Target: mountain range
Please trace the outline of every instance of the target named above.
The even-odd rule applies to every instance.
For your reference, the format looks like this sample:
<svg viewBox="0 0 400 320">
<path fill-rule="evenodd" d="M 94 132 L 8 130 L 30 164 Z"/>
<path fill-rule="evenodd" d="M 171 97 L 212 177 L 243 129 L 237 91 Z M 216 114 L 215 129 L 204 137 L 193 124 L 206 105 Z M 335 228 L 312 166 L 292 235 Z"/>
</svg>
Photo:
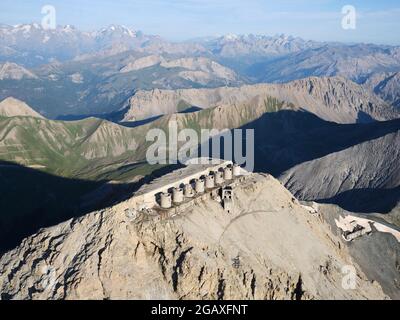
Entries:
<svg viewBox="0 0 400 320">
<path fill-rule="evenodd" d="M 209 89 L 192 89 L 164 90 L 156 89 L 149 91 L 138 91 L 129 100 L 125 109 L 125 113 L 122 120 L 127 121 L 141 120 L 164 114 L 170 114 L 182 111 L 186 108 L 196 107 L 202 109 L 219 105 L 234 105 L 244 103 L 262 103 L 267 96 L 291 103 L 299 109 L 303 109 L 311 112 L 326 120 L 342 123 L 367 122 L 373 120 L 385 120 L 394 119 L 399 116 L 399 111 L 352 81 L 340 77 L 320 78 L 313 77 L 282 84 L 261 84 L 236 87 L 224 87 Z"/>
<path fill-rule="evenodd" d="M 12 96 L 26 102 L 37 111 L 49 118 L 67 119 L 81 115 L 100 115 L 118 111 L 136 91 L 153 89 L 212 88 L 223 86 L 239 86 L 264 82 L 275 82 L 282 83 L 308 77 L 340 76 L 358 83 L 393 106 L 398 106 L 398 88 L 397 73 L 400 69 L 400 48 L 395 46 L 381 46 L 370 44 L 347 44 L 310 41 L 284 35 L 269 36 L 257 35 L 234 35 L 181 42 L 169 42 L 158 36 L 152 36 L 122 26 L 114 25 L 92 32 L 84 32 L 70 26 L 60 27 L 54 30 L 44 30 L 39 24 L 12 26 L 1 25 L 0 33 L 0 100 Z"/>
<path fill-rule="evenodd" d="M 35 23 L 14 26 L 0 25 L 0 179 L 0 283 L 1 299 L 22 298 L 173 298 L 230 299 L 279 298 L 289 299 L 342 298 L 398 298 L 398 242 L 388 234 L 375 233 L 347 244 L 341 237 L 335 219 L 345 216 L 375 219 L 395 229 L 400 227 L 400 47 L 369 44 L 350 44 L 310 41 L 284 35 L 229 35 L 175 42 L 117 25 L 90 32 L 67 26 L 48 31 Z M 145 154 L 150 144 L 145 135 L 152 129 L 167 130 L 172 122 L 182 129 L 254 130 L 254 173 L 249 175 L 251 183 L 241 185 L 234 196 L 242 213 L 229 217 L 213 202 L 207 200 L 184 216 L 169 220 L 167 224 L 146 221 L 137 225 L 126 220 L 125 205 L 140 187 L 181 165 L 148 165 Z M 356 263 L 359 271 L 359 291 L 344 291 L 336 284 L 341 275 L 339 266 L 350 261 Z M 52 292 L 40 289 L 42 278 L 34 273 L 47 264 L 48 257 L 54 267 L 56 286 Z M 137 270 L 144 271 L 147 287 L 138 282 Z M 241 256 L 239 270 L 230 262 Z M 388 271 L 379 274 L 380 262 Z M 298 250 L 294 246 L 300 241 L 305 246 Z M 212 230 L 212 236 L 206 236 L 204 230 Z M 318 211 L 313 218 L 307 210 Z M 126 250 L 126 240 L 133 244 Z"/>
<path fill-rule="evenodd" d="M 256 168 L 273 174 L 278 177 L 294 167 L 308 161 L 311 168 L 315 159 L 353 148 L 372 139 L 379 139 L 386 135 L 394 134 L 393 146 L 397 143 L 396 128 L 399 115 L 397 100 L 397 75 L 398 47 L 370 45 L 348 45 L 333 43 L 321 43 L 280 35 L 274 37 L 262 36 L 230 36 L 177 43 L 173 43 L 119 26 L 113 26 L 94 32 L 83 32 L 69 26 L 45 31 L 38 25 L 13 26 L 1 26 L 2 48 L 11 48 L 36 54 L 41 50 L 54 56 L 34 64 L 25 64 L 17 59 L 19 55 L 1 56 L 4 61 L 1 68 L 0 98 L 5 99 L 1 104 L 2 160 L 42 170 L 51 174 L 72 178 L 79 177 L 96 181 L 130 179 L 142 172 L 150 172 L 142 164 L 146 150 L 145 133 L 151 128 L 167 128 L 168 122 L 177 119 L 181 127 L 231 129 L 243 127 L 258 128 Z M 329 199 L 349 190 L 335 187 L 330 193 L 319 190 L 308 192 L 294 184 L 287 184 L 290 190 L 306 199 Z M 260 81 L 258 72 L 268 78 L 274 65 L 277 69 L 275 83 L 253 83 Z M 61 43 L 64 53 L 69 53 L 69 57 L 60 58 L 45 46 L 60 47 Z M 376 207 L 378 211 L 390 211 L 394 204 L 389 200 Z M 325 137 L 330 144 L 316 142 L 320 136 Z M 82 44 L 78 51 L 70 50 L 72 44 Z M 375 121 L 395 121 L 380 124 L 375 126 Z M 32 47 L 28 41 L 34 41 L 38 48 Z M 387 187 L 374 184 L 373 189 Z M 397 192 L 395 183 L 389 187 Z M 366 136 L 362 130 L 372 130 Z M 297 184 L 303 186 L 300 175 Z M 318 64 L 320 68 L 308 67 Z M 42 37 L 51 37 L 46 42 Z M 56 118 L 65 121 L 52 121 Z"/>
<path fill-rule="evenodd" d="M 386 191 L 386 198 L 380 198 L 372 207 L 378 212 L 389 212 L 396 206 L 398 198 L 398 163 L 397 159 L 399 120 L 373 122 L 369 116 L 366 121 L 348 118 L 342 123 L 334 123 L 329 117 L 337 117 L 336 112 L 325 112 L 326 120 L 290 101 L 280 100 L 265 93 L 256 95 L 241 95 L 225 96 L 227 103 L 210 105 L 203 109 L 179 113 L 170 113 L 135 126 L 128 127 L 97 118 L 91 118 L 75 121 L 55 121 L 27 115 L 31 111 L 20 101 L 18 110 L 6 101 L 16 101 L 9 99 L 2 103 L 16 113 L 0 118 L 0 137 L 1 159 L 6 162 L 0 169 L 7 178 L 14 180 L 21 174 L 21 169 L 9 165 L 13 163 L 68 179 L 85 179 L 91 183 L 83 183 L 85 192 L 76 194 L 68 200 L 70 204 L 80 206 L 87 195 L 111 181 L 128 184 L 159 169 L 146 163 L 146 150 L 150 143 L 146 141 L 146 133 L 153 128 L 167 130 L 171 121 L 176 122 L 179 129 L 189 128 L 197 130 L 204 129 L 233 129 L 238 128 L 255 130 L 255 171 L 268 172 L 280 178 L 284 184 L 302 200 L 327 200 L 345 207 L 351 203 L 353 211 L 363 212 L 371 210 L 362 205 L 356 207 L 354 198 L 368 197 L 369 189 L 373 192 Z M 21 202 L 14 202 L 11 210 L 7 201 L 3 202 L 3 207 L 26 216 L 31 216 L 34 211 L 37 217 L 49 214 L 49 195 L 54 194 L 54 189 L 65 195 L 62 185 L 56 189 L 53 182 L 35 188 L 40 195 L 32 204 L 30 196 Z M 360 163 L 356 159 L 353 164 L 348 159 L 341 175 L 336 169 L 336 163 L 354 153 L 364 161 Z M 94 202 L 101 203 L 117 191 L 111 184 L 106 193 L 94 194 Z M 325 168 L 330 166 L 335 163 L 330 177 L 329 187 L 318 182 L 321 176 L 329 175 Z M 344 200 L 338 197 L 348 190 L 359 190 L 360 194 L 355 193 Z M 391 112 L 387 118 L 383 112 L 381 120 L 389 120 L 396 117 Z M 25 179 L 36 179 L 36 174 L 25 174 Z M 311 172 L 315 183 L 309 179 L 303 172 Z M 327 158 L 325 167 L 317 164 Z M 17 223 L 8 218 L 7 224 Z M 352 184 L 347 179 L 360 181 Z M 21 195 L 21 192 L 12 191 L 14 195 Z M 374 184 L 367 177 L 374 177 Z M 16 228 L 7 228 L 15 233 Z M 10 190 L 4 189 L 3 196 Z M 221 98 L 225 91 L 219 91 Z M 322 84 L 330 79 L 322 79 Z M 394 148 L 389 153 L 387 148 Z M 41 208 L 41 214 L 36 213 Z"/>
<path fill-rule="evenodd" d="M 34 23 L 11 26 L 2 24 L 0 27 L 0 42 L 2 59 L 11 59 L 20 64 L 26 65 L 31 67 L 55 61 L 67 61 L 84 55 L 88 55 L 107 51 L 115 53 L 121 50 L 132 49 L 140 46 L 153 38 L 142 33 L 133 31 L 126 27 L 113 25 L 93 32 L 87 32 L 81 31 L 69 25 L 52 29 L 45 29 L 39 24 Z"/>
</svg>

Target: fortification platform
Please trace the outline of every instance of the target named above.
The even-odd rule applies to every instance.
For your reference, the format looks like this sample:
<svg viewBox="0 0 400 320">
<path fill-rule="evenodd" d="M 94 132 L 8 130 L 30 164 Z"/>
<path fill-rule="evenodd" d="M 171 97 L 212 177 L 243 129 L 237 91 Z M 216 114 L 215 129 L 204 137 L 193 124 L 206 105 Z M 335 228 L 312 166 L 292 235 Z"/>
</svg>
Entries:
<svg viewBox="0 0 400 320">
<path fill-rule="evenodd" d="M 134 210 L 138 211 L 155 208 L 168 209 L 177 204 L 187 202 L 186 199 L 195 198 L 202 194 L 211 187 L 220 185 L 225 182 L 231 181 L 237 176 L 242 175 L 245 171 L 231 161 L 227 161 L 218 159 L 208 159 L 208 162 L 203 159 L 194 159 L 183 168 L 172 172 L 154 180 L 150 183 L 143 186 L 137 191 L 131 200 Z"/>
</svg>

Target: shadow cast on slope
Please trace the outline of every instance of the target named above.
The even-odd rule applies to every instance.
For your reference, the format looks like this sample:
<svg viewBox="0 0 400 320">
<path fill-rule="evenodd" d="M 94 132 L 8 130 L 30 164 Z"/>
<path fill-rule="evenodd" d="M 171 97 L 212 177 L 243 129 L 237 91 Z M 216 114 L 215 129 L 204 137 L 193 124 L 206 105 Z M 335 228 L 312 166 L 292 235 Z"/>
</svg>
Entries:
<svg viewBox="0 0 400 320">
<path fill-rule="evenodd" d="M 277 177 L 290 168 L 304 162 L 320 158 L 329 154 L 343 150 L 361 143 L 382 137 L 386 135 L 400 130 L 400 119 L 390 121 L 352 124 L 340 124 L 324 121 L 312 114 L 305 112 L 282 111 L 274 114 L 267 114 L 242 128 L 255 128 L 255 171 L 268 172 Z M 399 187 L 395 189 L 364 189 L 350 190 L 324 201 L 337 205 L 349 211 L 364 213 L 378 212 L 383 213 L 388 213 L 395 207 L 400 197 Z"/>
<path fill-rule="evenodd" d="M 81 216 L 96 209 L 104 208 L 114 203 L 130 197 L 135 190 L 153 178 L 167 173 L 179 166 L 170 166 L 162 168 L 154 168 L 151 174 L 134 183 L 124 183 L 103 187 L 108 180 L 92 181 L 63 178 L 8 162 L 0 162 L 0 235 L 0 252 L 15 247 L 25 237 L 35 233 L 38 229 L 51 226 L 75 217 Z M 400 119 L 386 122 L 377 122 L 366 124 L 352 124 L 346 125 L 333 123 L 322 120 L 311 113 L 285 110 L 278 112 L 265 114 L 258 119 L 241 127 L 241 129 L 255 129 L 255 172 L 268 172 L 277 177 L 286 170 L 298 164 L 324 156 L 330 153 L 342 150 L 368 140 L 375 139 L 400 129 Z M 106 188 L 98 192 L 102 195 L 98 201 L 92 201 L 88 206 L 83 199 L 85 195 L 92 193 L 101 188 Z M 368 197 L 369 190 L 362 190 L 356 192 L 365 192 L 365 196 L 361 194 L 353 195 L 364 199 Z M 340 203 L 340 196 L 335 199 L 328 200 L 334 203 Z M 385 210 L 390 207 L 390 203 L 382 205 Z"/>
<path fill-rule="evenodd" d="M 258 119 L 241 127 L 241 129 L 255 129 L 255 171 L 262 172 L 268 172 L 277 177 L 285 171 L 292 167 L 301 163 L 319 158 L 334 152 L 337 152 L 364 142 L 381 137 L 400 130 L 400 119 L 383 122 L 379 122 L 352 124 L 339 124 L 332 122 L 325 121 L 314 115 L 308 112 L 300 111 L 283 110 L 275 113 L 267 113 Z"/>
<path fill-rule="evenodd" d="M 176 169 L 176 166 L 168 166 L 160 168 L 155 167 L 151 174 L 133 183 L 107 184 L 107 180 L 97 181 L 92 181 L 66 178 L 53 175 L 9 162 L 0 161 L 0 218 L 0 254 L 18 245 L 22 239 L 35 233 L 40 229 L 55 225 L 73 218 L 82 216 L 92 211 L 102 209 L 129 198 L 142 184 Z"/>
<path fill-rule="evenodd" d="M 287 170 L 302 163 L 323 157 L 329 154 L 349 148 L 361 143 L 375 139 L 400 130 L 400 119 L 390 121 L 352 124 L 340 124 L 323 120 L 311 113 L 304 111 L 283 110 L 275 113 L 266 113 L 259 118 L 239 128 L 242 129 L 254 129 L 254 171 L 268 173 L 278 177 Z M 398 190 L 394 189 L 383 191 L 367 189 L 349 191 L 347 195 L 340 195 L 328 201 L 357 212 L 388 212 L 394 207 L 396 196 L 398 200 Z M 356 199 L 368 199 L 375 192 L 385 197 L 374 204 L 364 205 L 362 200 L 354 201 Z M 245 146 L 246 140 L 244 139 L 242 150 L 246 150 Z M 225 146 L 221 142 L 221 155 Z"/>
<path fill-rule="evenodd" d="M 347 190 L 331 198 L 327 199 L 318 200 L 318 202 L 332 204 L 336 204 L 347 211 L 363 213 L 390 213 L 400 200 L 400 186 L 392 189 L 374 189 L 368 188 Z"/>
</svg>

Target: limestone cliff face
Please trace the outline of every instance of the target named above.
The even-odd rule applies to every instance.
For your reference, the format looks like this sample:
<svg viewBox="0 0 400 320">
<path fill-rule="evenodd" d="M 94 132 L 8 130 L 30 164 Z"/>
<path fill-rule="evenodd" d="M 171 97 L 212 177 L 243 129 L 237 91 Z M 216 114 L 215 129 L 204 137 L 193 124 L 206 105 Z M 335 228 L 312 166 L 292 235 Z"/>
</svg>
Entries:
<svg viewBox="0 0 400 320">
<path fill-rule="evenodd" d="M 310 215 L 279 182 L 270 176 L 253 174 L 234 190 L 234 212 L 228 215 L 217 201 L 204 201 L 192 207 L 183 214 L 167 220 L 157 221 L 145 215 L 133 221 L 124 212 L 130 205 L 129 200 L 113 207 L 84 216 L 41 231 L 23 241 L 21 245 L 0 257 L 0 290 L 2 299 L 179 299 L 343 299 L 387 298 L 378 282 L 367 279 L 359 267 L 352 259 L 346 247 L 324 221 L 321 214 Z M 357 273 L 356 290 L 345 290 L 342 286 L 343 277 L 342 268 L 348 265 L 355 266 Z"/>
<path fill-rule="evenodd" d="M 127 111 L 124 117 L 124 121 L 130 121 L 139 120 L 162 114 L 169 114 L 181 111 L 180 106 L 185 105 L 206 108 L 222 105 L 248 104 L 253 106 L 258 101 L 262 103 L 266 97 L 272 97 L 285 102 L 293 104 L 294 109 L 304 109 L 315 114 L 325 120 L 341 123 L 367 122 L 372 119 L 379 120 L 387 120 L 396 118 L 400 114 L 394 108 L 388 105 L 382 100 L 359 85 L 351 81 L 340 77 L 326 78 L 317 78 L 313 77 L 282 84 L 261 84 L 238 87 L 224 87 L 212 89 L 191 89 L 138 91 L 127 103 Z"/>
</svg>

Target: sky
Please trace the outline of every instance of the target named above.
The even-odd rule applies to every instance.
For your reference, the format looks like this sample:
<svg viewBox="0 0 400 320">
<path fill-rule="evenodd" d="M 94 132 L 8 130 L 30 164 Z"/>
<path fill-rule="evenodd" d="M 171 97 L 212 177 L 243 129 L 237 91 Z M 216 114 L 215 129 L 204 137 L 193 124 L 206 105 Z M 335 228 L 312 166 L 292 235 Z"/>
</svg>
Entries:
<svg viewBox="0 0 400 320">
<path fill-rule="evenodd" d="M 148 34 L 157 34 L 169 40 L 179 41 L 199 37 L 229 34 L 258 34 L 273 35 L 282 33 L 312 40 L 351 42 L 362 42 L 400 45 L 400 0 L 249 0 L 60 0 L 0 0 L 0 23 L 13 25 L 23 23 L 41 22 L 43 16 L 40 11 L 45 4 L 55 6 L 58 25 L 71 25 L 84 30 L 93 30 L 113 24 L 121 24 Z M 342 29 L 342 7 L 351 4 L 356 10 L 356 29 Z"/>
</svg>

